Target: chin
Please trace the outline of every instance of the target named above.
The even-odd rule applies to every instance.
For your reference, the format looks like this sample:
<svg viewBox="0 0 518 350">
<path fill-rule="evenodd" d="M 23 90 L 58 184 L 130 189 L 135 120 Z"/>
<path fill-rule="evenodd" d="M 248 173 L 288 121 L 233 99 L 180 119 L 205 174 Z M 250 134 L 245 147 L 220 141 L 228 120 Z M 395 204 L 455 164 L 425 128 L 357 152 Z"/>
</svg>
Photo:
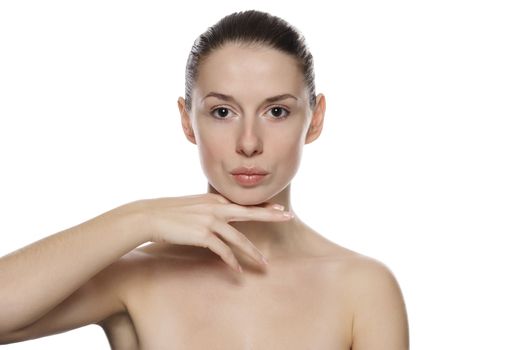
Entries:
<svg viewBox="0 0 518 350">
<path fill-rule="evenodd" d="M 260 205 L 263 203 L 268 201 L 272 196 L 267 195 L 264 190 L 263 192 L 259 189 L 255 189 L 256 192 L 251 192 L 255 190 L 248 189 L 242 188 L 244 189 L 232 189 L 225 191 L 219 191 L 217 190 L 219 194 L 225 197 L 225 198 L 233 203 L 246 206 L 256 205 Z"/>
<path fill-rule="evenodd" d="M 245 206 L 260 205 L 266 202 L 270 202 L 272 198 L 284 190 L 289 185 L 289 181 L 284 187 L 280 187 L 272 190 L 272 184 L 268 185 L 261 185 L 254 187 L 245 188 L 238 185 L 228 185 L 224 184 L 217 187 L 213 182 L 209 182 L 210 186 L 214 189 L 215 192 L 221 195 L 231 202 L 237 204 Z"/>
</svg>

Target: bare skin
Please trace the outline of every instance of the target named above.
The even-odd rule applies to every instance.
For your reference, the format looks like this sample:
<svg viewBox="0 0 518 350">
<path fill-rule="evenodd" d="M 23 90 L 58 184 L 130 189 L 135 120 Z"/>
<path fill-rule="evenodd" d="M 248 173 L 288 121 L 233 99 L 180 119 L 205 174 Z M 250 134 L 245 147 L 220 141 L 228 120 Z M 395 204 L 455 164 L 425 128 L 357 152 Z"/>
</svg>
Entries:
<svg viewBox="0 0 518 350">
<path fill-rule="evenodd" d="M 357 328 L 357 344 L 353 346 L 354 331 L 353 320 L 354 313 L 361 311 L 353 304 L 361 291 L 354 288 L 359 280 L 359 269 L 367 272 L 361 279 L 383 275 L 392 278 L 389 271 L 377 261 L 332 243 L 306 226 L 309 250 L 302 249 L 297 255 L 272 260 L 265 269 L 255 264 L 246 265 L 244 276 L 229 274 L 217 256 L 200 248 L 159 244 L 153 244 L 137 249 L 132 258 L 147 266 L 136 273 L 132 269 L 134 283 L 128 295 L 129 312 L 125 314 L 125 322 L 103 326 L 106 332 L 118 332 L 121 336 L 110 341 L 113 350 L 132 349 L 127 342 L 128 334 L 132 333 L 135 348 L 148 349 L 184 348 L 201 349 L 370 349 L 363 345 Z M 405 314 L 400 313 L 396 319 L 401 327 L 407 322 Z M 408 349 L 407 340 L 400 343 L 393 349 Z M 387 336 L 380 332 L 377 336 L 381 339 Z M 402 327 L 403 338 L 408 336 Z M 396 295 L 401 291 L 395 286 Z"/>
<path fill-rule="evenodd" d="M 301 349 L 351 349 L 352 335 L 352 309 L 347 303 L 347 286 L 340 276 L 346 276 L 348 267 L 357 255 L 353 252 L 338 246 L 307 228 L 308 246 L 300 247 L 298 252 L 290 256 L 272 259 L 266 269 L 257 264 L 243 264 L 245 275 L 231 274 L 216 255 L 201 248 L 160 244 L 153 244 L 137 249 L 132 255 L 145 268 L 129 271 L 135 284 L 128 293 L 128 317 L 132 323 L 104 327 L 105 331 L 114 333 L 110 329 L 129 330 L 134 327 L 142 349 L 188 348 L 193 349 Z M 115 339 L 112 349 L 127 349 L 126 345 L 118 347 Z"/>
<path fill-rule="evenodd" d="M 130 316 L 127 312 L 121 312 L 111 316 L 97 324 L 103 328 L 111 348 L 111 349 L 124 350 L 139 350 L 139 342 L 136 331 Z"/>
<path fill-rule="evenodd" d="M 113 349 L 306 349 L 405 350 L 409 348 L 407 316 L 401 290 L 391 271 L 380 262 L 337 245 L 307 226 L 294 212 L 290 198 L 291 181 L 297 170 L 304 145 L 317 139 L 322 129 L 325 106 L 325 96 L 318 94 L 315 108 L 310 109 L 304 81 L 293 57 L 269 48 L 228 45 L 215 51 L 203 62 L 193 93 L 193 108 L 188 112 L 183 97 L 177 100 L 186 139 L 199 147 L 202 166 L 209 181 L 208 194 L 143 200 L 121 206 L 81 224 L 48 237 L 0 258 L 0 280 L 4 282 L 0 292 L 0 344 L 36 338 L 91 324 L 98 324 L 103 328 Z M 260 186 L 245 187 L 236 183 L 229 172 L 239 166 L 260 166 L 271 173 Z M 288 92 L 292 97 L 270 104 L 266 98 Z M 275 106 L 290 110 L 289 118 L 281 118 L 274 112 Z M 234 99 L 207 96 L 209 92 L 225 93 Z M 292 218 L 271 206 L 280 203 Z M 260 260 L 263 256 L 270 262 L 266 267 Z"/>
<path fill-rule="evenodd" d="M 295 246 L 285 255 L 270 256 L 268 266 L 261 265 L 251 242 L 234 238 L 223 227 L 218 230 L 232 248 L 233 255 L 226 255 L 209 235 L 197 233 L 194 226 L 203 222 L 219 227 L 213 219 L 223 217 L 238 220 L 268 220 L 287 223 L 277 209 L 249 207 L 242 211 L 219 195 L 205 196 L 149 200 L 129 204 L 50 237 L 0 260 L 0 274 L 14 272 L 24 283 L 8 284 L 1 290 L 3 313 L 0 318 L 4 330 L 0 330 L 0 342 L 5 344 L 54 334 L 89 324 L 97 324 L 103 327 L 113 349 L 167 349 L 171 347 L 195 349 L 215 348 L 236 349 L 280 348 L 379 349 L 408 349 L 408 332 L 406 314 L 400 289 L 392 274 L 379 262 L 336 245 L 321 236 L 304 224 L 296 217 L 290 221 L 298 230 L 301 244 Z M 86 281 L 73 293 L 53 307 L 55 295 L 71 289 L 71 283 L 77 278 L 85 280 L 85 275 L 72 274 L 73 279 L 60 278 L 59 283 L 39 285 L 34 294 L 30 284 L 38 285 L 40 277 L 48 280 L 82 270 L 77 267 L 71 270 L 67 252 L 74 252 L 77 262 L 89 257 L 84 246 L 96 247 L 90 251 L 98 256 L 94 261 L 102 261 L 105 254 L 117 251 L 116 247 L 124 247 L 128 252 Z M 114 239 L 100 239 L 95 236 L 100 227 L 113 227 Z M 34 263 L 43 256 L 48 262 L 59 261 L 53 268 Z M 17 330 L 11 325 L 33 316 L 33 321 Z M 27 305 L 31 308 L 19 309 L 10 314 L 10 305 Z M 56 250 L 58 239 L 68 245 L 68 250 Z M 51 309 L 40 317 L 31 315 L 43 307 Z M 187 234 L 178 234 L 183 224 L 192 225 Z M 233 265 L 237 260 L 245 269 L 241 275 Z M 199 216 L 199 223 L 180 219 Z M 153 244 L 134 249 L 142 243 L 148 241 Z M 139 220 L 130 219 L 137 211 Z M 191 240 L 193 246 L 180 244 Z M 30 254 L 35 249 L 39 249 L 39 254 Z M 55 291 L 42 298 L 50 289 Z"/>
</svg>

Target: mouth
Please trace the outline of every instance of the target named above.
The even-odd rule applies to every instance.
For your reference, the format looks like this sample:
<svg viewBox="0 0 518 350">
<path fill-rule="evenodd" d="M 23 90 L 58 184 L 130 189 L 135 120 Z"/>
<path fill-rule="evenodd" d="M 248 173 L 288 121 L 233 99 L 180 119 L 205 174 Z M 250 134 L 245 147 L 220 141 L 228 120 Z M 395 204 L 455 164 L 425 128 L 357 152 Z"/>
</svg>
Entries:
<svg viewBox="0 0 518 350">
<path fill-rule="evenodd" d="M 236 168 L 231 171 L 231 174 L 236 175 L 267 175 L 268 173 L 267 171 L 259 167 L 238 167 L 240 168 Z"/>
<path fill-rule="evenodd" d="M 237 183 L 243 186 L 253 186 L 258 184 L 264 180 L 269 174 L 266 170 L 258 167 L 239 167 L 230 172 L 232 176 Z"/>
<path fill-rule="evenodd" d="M 268 175 L 269 174 L 253 174 L 247 175 L 249 174 L 232 174 L 232 176 L 236 182 L 243 186 L 253 186 L 258 184 L 264 180 Z"/>
</svg>

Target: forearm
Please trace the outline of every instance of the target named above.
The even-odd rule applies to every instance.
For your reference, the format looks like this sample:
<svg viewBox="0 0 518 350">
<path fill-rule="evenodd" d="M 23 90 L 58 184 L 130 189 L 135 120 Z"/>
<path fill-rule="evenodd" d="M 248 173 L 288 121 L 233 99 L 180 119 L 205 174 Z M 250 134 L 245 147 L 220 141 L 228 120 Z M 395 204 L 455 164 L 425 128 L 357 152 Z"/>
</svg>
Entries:
<svg viewBox="0 0 518 350">
<path fill-rule="evenodd" d="M 73 227 L 44 238 L 0 258 L 0 332 L 18 329 L 35 321 L 47 313 L 97 273 L 131 250 L 148 241 L 148 238 L 140 225 L 142 221 L 132 206 L 133 202 L 111 210 Z"/>
</svg>

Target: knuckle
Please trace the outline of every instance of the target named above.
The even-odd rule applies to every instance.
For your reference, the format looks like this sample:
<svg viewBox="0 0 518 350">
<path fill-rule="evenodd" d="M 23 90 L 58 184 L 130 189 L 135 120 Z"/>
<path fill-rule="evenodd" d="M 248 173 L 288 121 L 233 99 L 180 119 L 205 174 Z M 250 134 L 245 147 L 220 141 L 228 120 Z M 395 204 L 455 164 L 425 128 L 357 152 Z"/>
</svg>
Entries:
<svg viewBox="0 0 518 350">
<path fill-rule="evenodd" d="M 218 219 L 228 221 L 234 218 L 236 214 L 236 208 L 237 206 L 233 204 L 224 204 L 220 203 L 220 204 L 215 205 L 213 209 L 213 213 Z"/>
<path fill-rule="evenodd" d="M 201 237 L 201 241 L 204 246 L 205 247 L 206 247 L 211 244 L 215 237 L 214 237 L 212 232 L 210 230 L 206 229 L 204 230 L 202 230 Z"/>
<path fill-rule="evenodd" d="M 217 226 L 217 223 L 218 219 L 215 214 L 213 214 L 205 217 L 205 225 L 209 228 L 213 228 Z"/>
<path fill-rule="evenodd" d="M 220 212 L 221 208 L 221 204 L 217 203 L 212 203 L 214 204 L 208 204 L 207 206 L 207 210 L 210 214 L 215 215 L 216 215 Z"/>
<path fill-rule="evenodd" d="M 232 203 L 230 201 L 222 196 L 220 196 L 219 199 L 220 203 L 225 204 L 227 204 Z"/>
<path fill-rule="evenodd" d="M 206 224 L 207 224 L 211 223 L 216 216 L 217 214 L 217 208 L 215 208 L 214 204 L 203 203 L 205 204 L 200 204 L 200 207 L 198 213 L 202 217 L 201 220 Z"/>
</svg>

